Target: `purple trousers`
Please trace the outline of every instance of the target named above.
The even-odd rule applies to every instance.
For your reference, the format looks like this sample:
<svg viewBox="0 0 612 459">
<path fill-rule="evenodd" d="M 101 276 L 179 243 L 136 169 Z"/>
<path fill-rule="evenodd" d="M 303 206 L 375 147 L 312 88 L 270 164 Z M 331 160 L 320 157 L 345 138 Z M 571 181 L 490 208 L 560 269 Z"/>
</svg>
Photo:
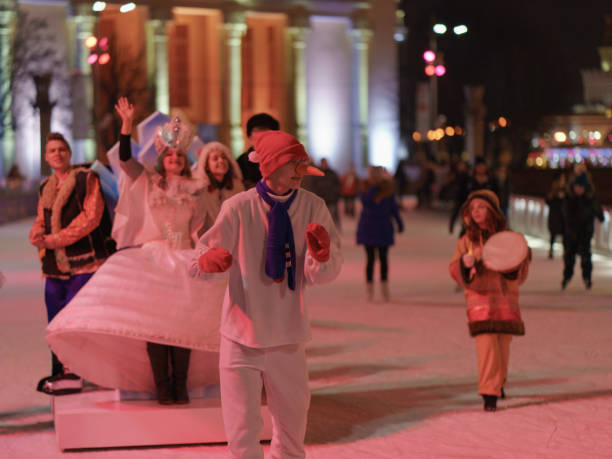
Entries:
<svg viewBox="0 0 612 459">
<path fill-rule="evenodd" d="M 93 273 L 73 275 L 67 279 L 60 279 L 47 277 L 45 285 L 45 298 L 48 320 L 49 323 L 70 301 L 92 276 Z"/>
</svg>

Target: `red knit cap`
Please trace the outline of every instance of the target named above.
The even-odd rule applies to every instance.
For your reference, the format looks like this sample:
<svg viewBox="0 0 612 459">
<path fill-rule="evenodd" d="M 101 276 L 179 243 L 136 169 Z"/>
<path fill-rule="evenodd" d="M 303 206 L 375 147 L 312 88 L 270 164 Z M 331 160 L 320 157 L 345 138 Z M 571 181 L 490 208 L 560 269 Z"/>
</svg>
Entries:
<svg viewBox="0 0 612 459">
<path fill-rule="evenodd" d="M 270 130 L 255 134 L 253 143 L 254 151 L 249 154 L 249 160 L 259 163 L 260 172 L 264 178 L 269 177 L 277 169 L 290 161 L 299 160 L 308 160 L 309 158 L 302 144 L 294 137 L 286 132 Z"/>
</svg>

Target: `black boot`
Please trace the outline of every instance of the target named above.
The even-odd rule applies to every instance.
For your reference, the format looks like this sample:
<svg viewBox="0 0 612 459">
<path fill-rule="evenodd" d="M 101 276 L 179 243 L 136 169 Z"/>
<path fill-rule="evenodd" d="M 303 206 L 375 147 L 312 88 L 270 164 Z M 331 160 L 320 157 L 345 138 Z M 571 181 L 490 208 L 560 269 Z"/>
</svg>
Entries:
<svg viewBox="0 0 612 459">
<path fill-rule="evenodd" d="M 569 282 L 571 280 L 568 278 L 563 278 L 561 285 L 561 288 L 564 290 Z"/>
<path fill-rule="evenodd" d="M 170 346 L 149 342 L 147 342 L 147 351 L 151 363 L 157 394 L 158 403 L 164 405 L 168 405 L 174 402 L 172 394 L 168 372 L 168 357 Z"/>
<path fill-rule="evenodd" d="M 64 373 L 64 367 L 63 365 L 57 356 L 57 355 L 52 352 L 51 354 L 52 356 L 52 369 L 51 376 L 55 376 L 60 375 Z"/>
<path fill-rule="evenodd" d="M 191 350 L 186 348 L 176 347 L 172 347 L 171 351 L 173 371 L 172 383 L 174 395 L 174 399 L 177 404 L 186 404 L 190 402 L 187 387 L 187 379 L 189 366 L 189 362 Z"/>
<path fill-rule="evenodd" d="M 45 387 L 48 381 L 57 377 L 59 377 L 64 373 L 64 369 L 63 365 L 58 358 L 57 355 L 51 352 L 51 375 L 43 378 L 38 381 L 36 391 L 47 393 Z"/>
<path fill-rule="evenodd" d="M 484 400 L 484 410 L 492 412 L 496 411 L 497 397 L 498 396 L 492 395 L 482 395 L 482 396 Z"/>
<path fill-rule="evenodd" d="M 82 379 L 74 373 L 69 373 L 55 354 L 51 352 L 52 358 L 52 368 L 51 375 L 40 380 L 37 385 L 37 391 L 52 395 L 66 395 L 81 392 L 83 385 Z"/>
</svg>

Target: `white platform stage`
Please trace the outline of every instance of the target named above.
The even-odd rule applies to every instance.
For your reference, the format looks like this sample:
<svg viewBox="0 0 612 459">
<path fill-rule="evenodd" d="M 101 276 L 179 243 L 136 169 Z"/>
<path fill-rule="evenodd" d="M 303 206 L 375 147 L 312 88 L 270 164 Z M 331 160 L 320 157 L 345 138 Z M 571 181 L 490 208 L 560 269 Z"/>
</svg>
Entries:
<svg viewBox="0 0 612 459">
<path fill-rule="evenodd" d="M 139 400 L 121 401 L 118 390 L 97 390 L 82 393 L 53 397 L 52 408 L 58 445 L 61 450 L 93 448 L 212 443 L 220 443 L 226 441 L 222 420 L 220 398 L 193 398 L 189 404 L 160 406 L 155 400 Z M 262 405 L 262 415 L 264 424 L 261 440 L 270 440 L 272 430 L 271 419 L 266 405 Z"/>
</svg>

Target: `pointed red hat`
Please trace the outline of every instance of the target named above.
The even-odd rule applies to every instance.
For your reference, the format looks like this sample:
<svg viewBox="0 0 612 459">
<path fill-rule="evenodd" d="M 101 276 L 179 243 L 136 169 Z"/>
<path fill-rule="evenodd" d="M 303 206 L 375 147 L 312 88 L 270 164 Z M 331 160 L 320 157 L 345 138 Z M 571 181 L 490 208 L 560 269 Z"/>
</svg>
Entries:
<svg viewBox="0 0 612 459">
<path fill-rule="evenodd" d="M 269 177 L 275 170 L 287 163 L 296 160 L 301 160 L 308 161 L 309 157 L 301 143 L 294 137 L 286 132 L 269 130 L 254 135 L 253 143 L 254 151 L 249 154 L 249 160 L 253 162 L 258 162 L 261 174 L 265 178 Z M 324 175 L 323 172 L 312 166 L 301 167 L 299 172 L 305 175 Z"/>
</svg>

